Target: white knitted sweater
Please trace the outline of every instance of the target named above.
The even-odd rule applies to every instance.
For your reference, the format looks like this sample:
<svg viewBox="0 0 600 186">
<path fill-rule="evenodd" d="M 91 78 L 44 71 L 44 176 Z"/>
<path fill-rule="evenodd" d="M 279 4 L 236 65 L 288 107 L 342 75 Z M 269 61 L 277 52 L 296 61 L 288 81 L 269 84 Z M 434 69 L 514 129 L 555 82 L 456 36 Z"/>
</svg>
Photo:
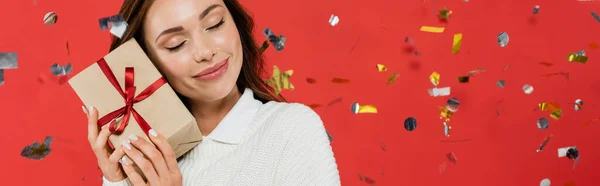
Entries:
<svg viewBox="0 0 600 186">
<path fill-rule="evenodd" d="M 179 166 L 182 173 L 184 186 L 219 186 L 223 185 L 242 186 L 253 186 L 274 185 L 278 186 L 299 185 L 317 185 L 321 186 L 334 185 L 340 185 L 339 174 L 334 156 L 323 124 L 319 116 L 310 108 L 301 104 L 271 102 L 264 104 L 254 98 L 251 90 L 247 88 L 237 103 L 213 131 L 208 136 L 204 136 L 201 143 L 195 147 L 179 161 Z M 110 182 L 104 178 L 103 186 L 131 186 L 128 179 L 118 182 Z"/>
</svg>

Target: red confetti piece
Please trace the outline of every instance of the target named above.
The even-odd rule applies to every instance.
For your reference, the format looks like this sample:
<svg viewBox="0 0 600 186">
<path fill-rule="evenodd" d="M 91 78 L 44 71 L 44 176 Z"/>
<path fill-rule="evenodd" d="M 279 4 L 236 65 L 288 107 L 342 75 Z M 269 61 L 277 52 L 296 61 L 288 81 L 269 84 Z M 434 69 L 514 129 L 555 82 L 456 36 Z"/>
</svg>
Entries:
<svg viewBox="0 0 600 186">
<path fill-rule="evenodd" d="M 576 183 L 573 181 L 567 181 L 566 183 L 565 181 L 565 186 L 576 186 Z"/>
<path fill-rule="evenodd" d="M 453 152 L 449 152 L 451 153 L 446 154 L 446 156 L 449 161 L 450 162 L 454 164 L 458 163 L 457 162 L 457 159 Z"/>
<path fill-rule="evenodd" d="M 365 175 L 360 174 L 359 176 L 360 180 L 369 184 L 373 185 L 375 184 L 375 180 L 372 179 L 368 177 L 363 176 Z"/>
<path fill-rule="evenodd" d="M 337 78 L 333 78 L 331 81 L 332 83 L 345 84 L 349 83 L 350 80 L 349 79 Z"/>
<path fill-rule="evenodd" d="M 548 62 L 540 62 L 539 64 L 543 65 L 547 67 L 553 66 L 555 64 Z"/>
<path fill-rule="evenodd" d="M 600 120 L 600 117 L 595 117 L 597 118 L 594 118 L 585 122 L 583 125 L 583 127 L 584 127 L 590 124 L 599 120 Z"/>
<path fill-rule="evenodd" d="M 591 49 L 595 49 L 600 48 L 599 45 L 593 42 L 591 43 L 588 44 L 588 45 Z"/>
<path fill-rule="evenodd" d="M 337 98 L 331 101 L 327 104 L 328 107 L 338 103 L 341 103 L 343 99 L 341 98 Z"/>
<path fill-rule="evenodd" d="M 312 84 L 316 84 L 317 82 L 317 80 L 312 78 L 306 78 L 307 83 Z"/>
<path fill-rule="evenodd" d="M 311 105 L 307 105 L 312 109 L 315 109 L 316 108 L 324 106 L 320 104 L 309 104 Z"/>
</svg>

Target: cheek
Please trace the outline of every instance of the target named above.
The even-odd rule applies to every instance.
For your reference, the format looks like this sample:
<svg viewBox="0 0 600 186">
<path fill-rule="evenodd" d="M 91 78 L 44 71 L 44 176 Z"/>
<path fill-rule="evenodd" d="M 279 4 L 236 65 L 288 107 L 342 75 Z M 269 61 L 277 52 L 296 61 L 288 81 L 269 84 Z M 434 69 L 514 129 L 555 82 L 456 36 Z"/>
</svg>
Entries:
<svg viewBox="0 0 600 186">
<path fill-rule="evenodd" d="M 161 61 L 159 65 L 161 70 L 160 70 L 170 83 L 174 84 L 178 84 L 181 83 L 182 79 L 186 77 L 188 75 L 186 71 L 185 72 L 186 66 L 185 59 L 180 56 L 173 56 L 172 59 L 168 58 L 162 58 L 158 61 Z"/>
<path fill-rule="evenodd" d="M 241 43 L 239 34 L 234 24 L 229 24 L 231 25 L 224 26 L 222 31 L 218 33 L 215 37 L 215 42 L 220 49 L 224 52 L 228 53 L 232 55 L 240 55 L 241 51 Z"/>
</svg>

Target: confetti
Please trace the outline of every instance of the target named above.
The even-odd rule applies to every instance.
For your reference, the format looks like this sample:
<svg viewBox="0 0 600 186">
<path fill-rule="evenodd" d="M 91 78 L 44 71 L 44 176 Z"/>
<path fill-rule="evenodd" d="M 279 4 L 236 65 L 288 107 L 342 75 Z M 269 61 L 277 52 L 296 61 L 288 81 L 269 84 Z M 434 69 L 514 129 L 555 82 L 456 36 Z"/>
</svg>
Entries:
<svg viewBox="0 0 600 186">
<path fill-rule="evenodd" d="M 66 41 L 66 45 L 67 55 L 70 56 L 70 52 L 69 45 L 68 41 Z"/>
<path fill-rule="evenodd" d="M 312 78 L 306 78 L 307 83 L 312 84 L 316 84 L 317 82 L 317 80 Z"/>
<path fill-rule="evenodd" d="M 0 52 L 0 69 L 16 69 L 18 66 L 18 62 L 17 57 L 18 59 L 17 53 L 13 52 Z"/>
<path fill-rule="evenodd" d="M 332 14 L 329 20 L 329 22 L 331 26 L 335 26 L 339 23 L 339 19 L 338 16 L 336 16 Z"/>
<path fill-rule="evenodd" d="M 537 122 L 537 125 L 539 129 L 544 130 L 548 128 L 549 122 L 546 118 L 539 118 Z"/>
<path fill-rule="evenodd" d="M 458 163 L 457 162 L 457 159 L 454 153 L 452 152 L 448 153 L 447 152 L 446 156 L 449 162 L 450 162 L 454 164 Z"/>
<path fill-rule="evenodd" d="M 558 151 L 558 156 L 559 158 L 566 157 L 569 149 L 574 148 L 576 147 L 574 146 L 569 146 L 571 147 L 567 147 L 559 148 Z"/>
<path fill-rule="evenodd" d="M 443 20 L 447 20 L 452 13 L 453 12 L 444 7 L 443 9 L 439 11 L 439 18 Z"/>
<path fill-rule="evenodd" d="M 3 85 L 4 83 L 4 69 L 0 69 L 0 85 Z"/>
<path fill-rule="evenodd" d="M 600 48 L 600 47 L 597 43 L 591 42 L 592 43 L 588 43 L 588 45 L 591 49 L 595 49 Z"/>
<path fill-rule="evenodd" d="M 441 164 L 440 165 L 439 170 L 440 174 L 444 172 L 446 169 L 446 163 L 444 162 Z"/>
<path fill-rule="evenodd" d="M 286 89 L 293 90 L 294 88 L 290 80 L 289 80 L 293 73 L 293 70 L 288 70 L 284 72 L 281 72 L 277 66 L 273 66 L 273 74 L 271 78 L 266 81 L 267 84 L 274 86 L 276 96 L 277 94 L 278 96 L 282 89 Z"/>
<path fill-rule="evenodd" d="M 459 108 L 459 101 L 455 98 L 451 98 L 447 100 L 446 108 L 451 112 L 456 112 Z"/>
<path fill-rule="evenodd" d="M 341 84 L 345 84 L 349 83 L 350 80 L 348 79 L 338 78 L 334 78 L 330 81 L 333 83 Z"/>
<path fill-rule="evenodd" d="M 428 89 L 428 91 L 429 95 L 435 97 L 442 96 L 446 96 L 450 95 L 451 90 L 450 87 L 439 88 L 435 87 L 437 88 Z"/>
<path fill-rule="evenodd" d="M 548 62 L 540 62 L 539 64 L 543 65 L 547 67 L 553 66 L 555 64 Z"/>
<path fill-rule="evenodd" d="M 47 136 L 42 144 L 39 144 L 37 141 L 32 144 L 23 148 L 21 152 L 21 156 L 31 159 L 38 160 L 40 160 L 47 156 L 52 150 L 50 147 L 52 141 L 53 141 L 54 137 L 51 136 Z"/>
<path fill-rule="evenodd" d="M 467 73 L 468 76 L 474 76 L 480 73 L 485 72 L 486 68 L 478 68 L 473 70 L 472 70 L 468 72 Z"/>
<path fill-rule="evenodd" d="M 574 161 L 573 168 L 572 166 L 573 170 L 577 164 L 578 166 L 579 160 L 580 162 L 580 157 L 577 157 Z"/>
<path fill-rule="evenodd" d="M 565 182 L 565 185 L 563 186 L 576 186 L 576 183 L 573 181 L 569 181 Z"/>
<path fill-rule="evenodd" d="M 267 40 L 265 40 L 262 44 L 260 48 L 259 49 L 259 54 L 265 53 L 264 52 L 269 46 L 269 41 Z"/>
<path fill-rule="evenodd" d="M 435 33 L 441 33 L 443 32 L 445 28 L 443 27 L 438 27 L 426 26 L 422 26 L 420 30 L 421 31 Z"/>
<path fill-rule="evenodd" d="M 505 84 L 505 80 L 500 80 L 495 84 L 500 88 L 504 88 Z"/>
<path fill-rule="evenodd" d="M 449 137 L 451 128 L 448 124 L 444 123 L 444 135 L 447 137 Z"/>
<path fill-rule="evenodd" d="M 337 98 L 331 101 L 327 104 L 328 107 L 338 103 L 340 103 L 344 100 L 341 98 Z"/>
<path fill-rule="evenodd" d="M 551 184 L 550 180 L 547 178 L 545 178 L 541 180 L 540 185 L 541 186 L 550 186 Z"/>
<path fill-rule="evenodd" d="M 396 80 L 398 76 L 398 75 L 397 73 L 393 73 L 388 77 L 387 81 L 387 85 L 393 84 Z"/>
<path fill-rule="evenodd" d="M 583 64 L 585 64 L 586 63 L 588 58 L 585 53 L 586 52 L 582 50 L 582 51 L 577 52 L 573 53 L 570 53 L 567 58 L 569 62 L 577 62 Z"/>
<path fill-rule="evenodd" d="M 548 135 L 550 136 L 545 137 L 543 141 L 540 145 L 536 151 L 537 152 L 541 152 L 543 149 L 549 142 L 552 139 L 553 135 L 553 134 Z"/>
<path fill-rule="evenodd" d="M 447 106 L 445 107 L 441 107 L 440 110 L 440 117 L 446 119 L 450 119 L 450 117 L 455 113 L 451 111 L 450 111 Z"/>
<path fill-rule="evenodd" d="M 600 117 L 596 117 L 598 118 L 594 118 L 585 122 L 584 121 L 583 127 L 584 127 L 590 124 L 599 120 L 600 120 Z"/>
<path fill-rule="evenodd" d="M 576 147 L 571 147 L 573 148 L 569 148 L 566 153 L 566 157 L 569 159 L 574 160 L 578 158 L 579 157 L 579 153 Z"/>
<path fill-rule="evenodd" d="M 417 52 L 416 50 L 414 53 L 415 56 L 418 56 L 419 54 L 418 50 Z"/>
<path fill-rule="evenodd" d="M 502 32 L 498 35 L 497 40 L 498 44 L 502 47 L 505 47 L 509 42 L 509 37 L 507 33 L 506 32 Z"/>
<path fill-rule="evenodd" d="M 457 33 L 459 34 L 454 34 L 453 45 L 452 50 L 452 54 L 457 54 L 460 49 L 462 42 L 462 33 Z"/>
<path fill-rule="evenodd" d="M 553 111 L 550 115 L 553 119 L 558 120 L 562 115 L 562 110 L 558 109 L 560 110 L 557 110 Z"/>
<path fill-rule="evenodd" d="M 415 130 L 417 126 L 417 122 L 415 118 L 411 117 L 409 117 L 405 119 L 404 123 L 404 127 L 407 131 L 411 131 Z"/>
<path fill-rule="evenodd" d="M 440 76 L 440 74 L 436 72 L 433 72 L 429 77 L 430 80 L 433 85 L 436 86 L 439 84 Z"/>
<path fill-rule="evenodd" d="M 470 78 L 470 76 L 460 76 L 457 78 L 459 83 L 468 83 Z"/>
<path fill-rule="evenodd" d="M 356 114 L 361 113 L 377 113 L 377 108 L 375 106 L 371 105 L 366 105 L 362 106 L 355 102 L 353 104 L 352 102 L 351 109 L 352 113 Z"/>
<path fill-rule="evenodd" d="M 531 94 L 533 91 L 533 87 L 531 85 L 527 84 L 523 86 L 523 90 L 525 93 L 526 94 Z"/>
<path fill-rule="evenodd" d="M 540 10 L 540 6 L 538 5 L 536 5 L 533 10 L 533 13 L 534 15 L 538 14 L 539 10 Z"/>
<path fill-rule="evenodd" d="M 506 71 L 510 66 L 510 64 L 508 64 L 504 67 L 503 71 Z"/>
<path fill-rule="evenodd" d="M 64 76 L 72 73 L 72 67 L 71 63 L 66 64 L 68 65 L 61 66 L 56 63 L 51 66 L 50 65 L 50 70 L 54 76 Z"/>
<path fill-rule="evenodd" d="M 101 18 L 99 20 L 100 30 L 104 30 L 108 29 L 110 24 L 110 33 L 119 38 L 123 38 L 122 37 L 126 30 L 128 25 L 123 16 L 119 14 L 115 15 Z"/>
<path fill-rule="evenodd" d="M 541 110 L 542 111 L 548 111 L 552 112 L 561 108 L 559 107 L 558 103 L 552 102 L 541 102 L 543 103 L 539 103 L 538 106 Z"/>
<path fill-rule="evenodd" d="M 280 35 L 278 36 L 277 36 L 267 27 L 263 32 L 263 34 L 267 37 L 269 41 L 275 48 L 277 52 L 279 52 L 283 50 L 285 46 L 286 39 L 285 37 Z"/>
<path fill-rule="evenodd" d="M 591 12 L 591 14 L 596 21 L 600 23 L 600 16 L 594 12 Z"/>
<path fill-rule="evenodd" d="M 311 105 L 307 105 L 312 109 L 315 109 L 316 108 L 324 106 L 320 104 L 309 104 Z"/>
<path fill-rule="evenodd" d="M 379 72 L 382 72 L 387 71 L 387 67 L 386 67 L 382 64 L 377 64 L 377 68 Z"/>
<path fill-rule="evenodd" d="M 332 141 L 333 143 L 333 138 L 332 137 L 328 131 L 326 131 L 326 133 L 331 144 Z"/>
<path fill-rule="evenodd" d="M 58 18 L 57 14 L 53 12 L 49 12 L 45 14 L 44 19 L 43 18 L 44 24 L 45 24 L 49 26 L 53 25 L 57 22 Z"/>
<path fill-rule="evenodd" d="M 382 142 L 380 144 L 382 151 L 384 151 L 385 152 L 387 148 L 386 144 Z"/>
<path fill-rule="evenodd" d="M 577 99 L 576 101 L 575 99 L 574 110 L 577 111 L 578 111 L 582 108 L 583 104 L 582 100 L 581 99 Z"/>
<path fill-rule="evenodd" d="M 359 179 L 364 182 L 368 184 L 374 185 L 375 183 L 376 182 L 372 179 L 361 174 L 359 174 Z"/>
</svg>

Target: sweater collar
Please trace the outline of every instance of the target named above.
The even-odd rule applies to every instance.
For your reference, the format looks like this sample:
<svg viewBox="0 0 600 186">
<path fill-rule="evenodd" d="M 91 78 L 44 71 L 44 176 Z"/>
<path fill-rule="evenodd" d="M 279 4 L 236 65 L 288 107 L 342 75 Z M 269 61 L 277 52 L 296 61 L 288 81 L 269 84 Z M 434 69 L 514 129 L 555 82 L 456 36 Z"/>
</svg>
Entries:
<svg viewBox="0 0 600 186">
<path fill-rule="evenodd" d="M 230 111 L 226 115 L 220 123 L 216 127 L 207 137 L 213 140 L 225 143 L 232 144 L 239 144 L 246 130 L 250 123 L 253 119 L 256 114 L 262 103 L 254 98 L 252 90 L 246 88 L 240 98 Z"/>
</svg>

